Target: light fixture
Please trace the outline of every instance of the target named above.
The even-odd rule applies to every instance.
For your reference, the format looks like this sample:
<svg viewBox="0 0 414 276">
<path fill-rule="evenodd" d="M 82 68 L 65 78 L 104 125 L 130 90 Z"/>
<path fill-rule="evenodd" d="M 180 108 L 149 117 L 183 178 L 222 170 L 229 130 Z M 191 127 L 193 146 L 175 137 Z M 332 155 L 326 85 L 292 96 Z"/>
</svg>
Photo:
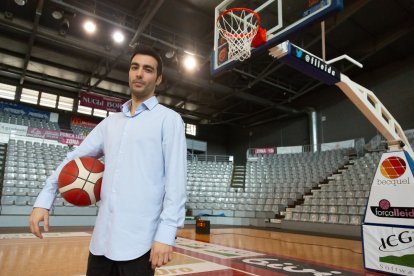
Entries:
<svg viewBox="0 0 414 276">
<path fill-rule="evenodd" d="M 118 30 L 114 32 L 112 36 L 113 40 L 117 43 L 119 44 L 123 42 L 125 38 L 123 33 L 120 31 Z"/>
<path fill-rule="evenodd" d="M 93 21 L 89 20 L 87 20 L 84 24 L 83 26 L 85 31 L 90 34 L 94 33 L 96 30 L 96 25 Z"/>
<path fill-rule="evenodd" d="M 193 55 L 186 55 L 184 58 L 183 63 L 184 67 L 189 71 L 193 71 L 197 66 L 197 61 Z"/>
<path fill-rule="evenodd" d="M 20 6 L 22 6 L 26 5 L 27 1 L 28 0 L 15 0 L 15 3 Z"/>
<path fill-rule="evenodd" d="M 63 18 L 63 12 L 61 11 L 56 10 L 52 12 L 52 17 L 57 20 L 59 20 Z"/>
<path fill-rule="evenodd" d="M 60 35 L 64 36 L 68 33 L 70 24 L 69 25 L 69 20 L 66 18 L 64 18 L 60 26 L 59 33 Z"/>
<path fill-rule="evenodd" d="M 169 59 L 173 58 L 175 54 L 175 51 L 174 50 L 170 50 L 165 53 L 165 57 Z"/>
</svg>

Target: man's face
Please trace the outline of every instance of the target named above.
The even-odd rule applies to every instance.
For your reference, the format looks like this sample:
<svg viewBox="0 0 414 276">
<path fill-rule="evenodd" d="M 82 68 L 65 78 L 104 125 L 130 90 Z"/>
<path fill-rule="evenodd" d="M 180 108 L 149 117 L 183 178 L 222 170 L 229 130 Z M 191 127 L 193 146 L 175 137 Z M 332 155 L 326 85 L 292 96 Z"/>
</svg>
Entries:
<svg viewBox="0 0 414 276">
<path fill-rule="evenodd" d="M 151 56 L 138 54 L 134 56 L 131 62 L 129 73 L 129 85 L 132 97 L 138 100 L 145 100 L 149 98 L 154 95 L 156 85 L 161 84 L 162 76 L 157 77 L 157 60 Z"/>
</svg>

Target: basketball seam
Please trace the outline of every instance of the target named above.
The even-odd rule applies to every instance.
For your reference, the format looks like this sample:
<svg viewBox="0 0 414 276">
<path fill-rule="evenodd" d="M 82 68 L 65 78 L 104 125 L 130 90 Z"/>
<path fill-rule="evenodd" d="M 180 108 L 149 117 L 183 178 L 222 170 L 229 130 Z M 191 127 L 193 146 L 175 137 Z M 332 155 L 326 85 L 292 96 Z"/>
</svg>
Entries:
<svg viewBox="0 0 414 276">
<path fill-rule="evenodd" d="M 83 192 L 84 190 L 88 195 L 90 194 L 86 192 L 85 189 L 84 189 L 86 185 L 86 184 L 88 181 L 89 177 L 92 172 L 92 171 L 94 168 L 95 163 L 97 159 L 94 159 L 93 162 L 91 169 L 87 171 L 89 172 L 86 178 L 82 187 Z M 83 165 L 85 167 L 84 163 L 83 163 L 81 159 L 82 166 Z M 78 199 L 81 195 L 81 192 L 78 196 Z M 96 201 L 96 197 L 95 195 L 95 199 Z"/>
<path fill-rule="evenodd" d="M 89 172 L 89 173 L 87 177 L 85 178 L 87 179 L 80 178 L 80 179 L 84 180 L 84 182 L 82 186 L 81 190 L 86 192 L 89 195 L 84 189 L 86 185 L 86 182 L 88 182 L 89 177 L 91 173 L 91 171 L 92 170 L 93 170 L 95 162 L 96 162 L 96 159 L 94 159 L 93 163 L 91 168 L 92 169 L 87 171 Z M 79 193 L 76 198 L 76 202 L 78 202 L 79 198 L 81 197 L 82 193 Z M 81 162 L 84 167 L 85 169 L 86 167 L 84 163 L 83 163 L 81 159 L 80 160 Z M 79 176 L 77 177 L 79 178 Z"/>
</svg>

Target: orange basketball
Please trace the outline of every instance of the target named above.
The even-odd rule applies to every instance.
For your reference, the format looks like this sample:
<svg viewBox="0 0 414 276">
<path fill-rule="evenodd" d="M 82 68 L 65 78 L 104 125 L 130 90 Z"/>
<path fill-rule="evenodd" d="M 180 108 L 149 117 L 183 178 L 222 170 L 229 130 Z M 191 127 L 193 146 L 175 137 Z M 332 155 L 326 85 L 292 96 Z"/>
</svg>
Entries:
<svg viewBox="0 0 414 276">
<path fill-rule="evenodd" d="M 76 206 L 88 206 L 94 204 L 100 200 L 100 195 L 102 179 L 104 168 L 104 164 L 98 159 L 91 157 L 80 157 L 69 162 L 64 166 L 58 178 L 58 186 L 61 196 L 68 202 Z"/>
</svg>

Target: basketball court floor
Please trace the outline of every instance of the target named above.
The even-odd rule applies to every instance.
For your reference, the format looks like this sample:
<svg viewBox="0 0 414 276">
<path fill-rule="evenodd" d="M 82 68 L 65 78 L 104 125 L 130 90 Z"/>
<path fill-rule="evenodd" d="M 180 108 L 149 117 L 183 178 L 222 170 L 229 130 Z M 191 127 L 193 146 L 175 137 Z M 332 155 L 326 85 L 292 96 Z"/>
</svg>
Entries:
<svg viewBox="0 0 414 276">
<path fill-rule="evenodd" d="M 316 276 L 341 275 L 385 275 L 364 270 L 361 241 L 327 237 L 281 232 L 277 230 L 267 230 L 244 228 L 218 228 L 212 229 L 209 235 L 196 234 L 193 226 L 188 226 L 179 230 L 174 253 L 174 258 L 169 264 L 157 270 L 155 275 L 258 275 L 262 276 L 279 275 L 312 275 Z M 54 227 L 51 232 L 45 234 L 43 240 L 38 239 L 24 229 L 6 230 L 1 230 L 0 239 L 0 275 L 27 276 L 66 276 L 85 275 L 89 241 L 92 228 L 70 228 Z"/>
</svg>

